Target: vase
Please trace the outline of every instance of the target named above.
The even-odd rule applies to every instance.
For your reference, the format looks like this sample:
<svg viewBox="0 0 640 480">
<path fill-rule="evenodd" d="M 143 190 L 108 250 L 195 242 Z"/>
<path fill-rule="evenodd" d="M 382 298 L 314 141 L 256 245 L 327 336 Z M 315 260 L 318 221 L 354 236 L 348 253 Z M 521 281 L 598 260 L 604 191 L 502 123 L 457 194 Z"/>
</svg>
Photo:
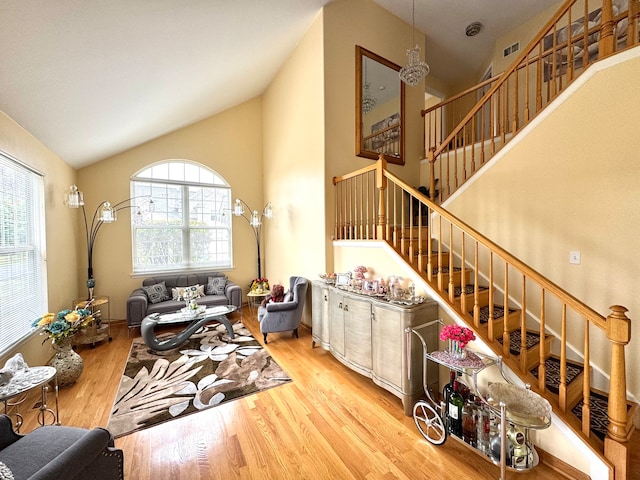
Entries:
<svg viewBox="0 0 640 480">
<path fill-rule="evenodd" d="M 456 340 L 449 340 L 449 353 L 452 358 L 456 360 L 460 360 L 465 359 L 467 355 L 466 348 L 461 347 L 460 343 Z"/>
<path fill-rule="evenodd" d="M 83 370 L 83 359 L 78 353 L 73 350 L 72 346 L 71 339 L 65 339 L 62 343 L 53 345 L 56 352 L 49 365 L 57 369 L 57 382 L 59 387 L 70 385 L 76 382 L 80 376 Z"/>
</svg>

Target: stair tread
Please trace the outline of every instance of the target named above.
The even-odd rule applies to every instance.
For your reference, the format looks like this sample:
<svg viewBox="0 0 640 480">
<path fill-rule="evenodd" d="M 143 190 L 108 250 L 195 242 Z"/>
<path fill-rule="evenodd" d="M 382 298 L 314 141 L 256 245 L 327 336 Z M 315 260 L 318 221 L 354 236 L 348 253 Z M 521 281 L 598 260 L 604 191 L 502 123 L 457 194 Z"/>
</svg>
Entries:
<svg viewBox="0 0 640 480">
<path fill-rule="evenodd" d="M 469 284 L 464 287 L 464 294 L 467 295 L 473 294 L 475 290 L 475 286 L 473 284 Z M 454 288 L 454 297 L 458 297 L 462 295 L 462 287 L 458 286 L 457 286 L 455 287 Z M 489 289 L 489 287 L 480 285 L 479 287 L 478 285 L 478 292 L 482 292 L 490 290 Z"/>
<path fill-rule="evenodd" d="M 490 311 L 489 306 L 484 306 L 479 309 L 480 324 L 488 323 L 490 317 Z M 493 304 L 493 320 L 498 319 L 504 317 L 505 309 L 504 305 Z M 507 313 L 510 314 L 517 312 L 517 310 L 509 308 Z M 473 316 L 473 310 L 468 313 Z"/>
<path fill-rule="evenodd" d="M 510 342 L 509 349 L 511 354 L 516 356 L 520 355 L 521 343 L 521 330 L 515 330 L 510 333 Z M 539 332 L 531 331 L 526 331 L 526 348 L 530 349 L 539 344 L 540 342 L 540 336 Z M 503 342 L 503 338 L 496 339 L 502 344 Z"/>
<path fill-rule="evenodd" d="M 590 394 L 591 431 L 596 436 L 603 441 L 606 436 L 609 422 L 608 417 L 608 396 L 599 393 L 592 390 Z M 582 407 L 585 399 L 581 399 L 571 411 L 582 421 Z M 627 404 L 627 411 L 631 408 L 631 404 Z"/>
<path fill-rule="evenodd" d="M 545 362 L 545 384 L 547 389 L 553 393 L 558 394 L 560 381 L 560 360 L 555 357 L 550 357 Z M 566 371 L 566 384 L 568 385 L 574 381 L 584 370 L 583 366 L 577 363 L 568 361 Z M 536 366 L 530 372 L 538 379 L 538 370 Z"/>
</svg>

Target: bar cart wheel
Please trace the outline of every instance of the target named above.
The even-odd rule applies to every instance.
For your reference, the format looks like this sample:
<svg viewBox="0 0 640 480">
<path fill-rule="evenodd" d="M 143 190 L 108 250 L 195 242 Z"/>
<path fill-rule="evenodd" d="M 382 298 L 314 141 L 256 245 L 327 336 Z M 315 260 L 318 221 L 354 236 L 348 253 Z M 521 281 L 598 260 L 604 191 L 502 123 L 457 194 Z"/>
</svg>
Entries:
<svg viewBox="0 0 640 480">
<path fill-rule="evenodd" d="M 420 400 L 415 403 L 413 410 L 413 415 L 414 421 L 418 429 L 425 439 L 435 445 L 440 445 L 445 442 L 447 435 L 447 431 L 440 415 L 426 400 Z"/>
</svg>

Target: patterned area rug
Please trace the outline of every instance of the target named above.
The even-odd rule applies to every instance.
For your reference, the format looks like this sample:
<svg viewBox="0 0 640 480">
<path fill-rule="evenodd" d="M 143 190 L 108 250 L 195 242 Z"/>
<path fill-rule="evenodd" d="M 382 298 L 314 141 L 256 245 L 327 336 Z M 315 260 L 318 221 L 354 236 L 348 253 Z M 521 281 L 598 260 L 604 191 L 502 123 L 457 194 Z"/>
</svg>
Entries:
<svg viewBox="0 0 640 480">
<path fill-rule="evenodd" d="M 510 338 L 509 349 L 511 354 L 516 356 L 520 355 L 522 335 L 520 330 L 517 330 L 510 332 Z M 535 332 L 526 332 L 526 349 L 532 348 L 539 343 L 540 339 L 540 335 Z M 499 338 L 498 340 L 502 345 L 503 341 L 503 338 Z"/>
<path fill-rule="evenodd" d="M 134 340 L 111 414 L 106 428 L 117 438 L 148 427 L 225 403 L 291 381 L 287 375 L 241 323 L 234 324 L 235 338 L 231 341 L 223 325 L 206 326 L 177 349 L 161 352 L 151 351 L 140 338 Z M 157 336 L 173 336 L 171 332 Z"/>
</svg>

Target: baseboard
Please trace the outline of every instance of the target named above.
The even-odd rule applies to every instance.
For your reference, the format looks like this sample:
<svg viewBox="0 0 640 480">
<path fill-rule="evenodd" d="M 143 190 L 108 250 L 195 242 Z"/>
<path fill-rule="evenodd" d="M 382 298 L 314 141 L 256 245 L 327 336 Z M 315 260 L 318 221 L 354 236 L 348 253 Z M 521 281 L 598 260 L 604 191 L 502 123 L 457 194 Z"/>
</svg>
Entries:
<svg viewBox="0 0 640 480">
<path fill-rule="evenodd" d="M 564 478 L 572 480 L 591 480 L 591 477 L 587 474 L 579 470 L 536 446 L 535 447 L 540 459 L 540 463 L 543 463 L 550 468 L 555 471 Z"/>
</svg>

